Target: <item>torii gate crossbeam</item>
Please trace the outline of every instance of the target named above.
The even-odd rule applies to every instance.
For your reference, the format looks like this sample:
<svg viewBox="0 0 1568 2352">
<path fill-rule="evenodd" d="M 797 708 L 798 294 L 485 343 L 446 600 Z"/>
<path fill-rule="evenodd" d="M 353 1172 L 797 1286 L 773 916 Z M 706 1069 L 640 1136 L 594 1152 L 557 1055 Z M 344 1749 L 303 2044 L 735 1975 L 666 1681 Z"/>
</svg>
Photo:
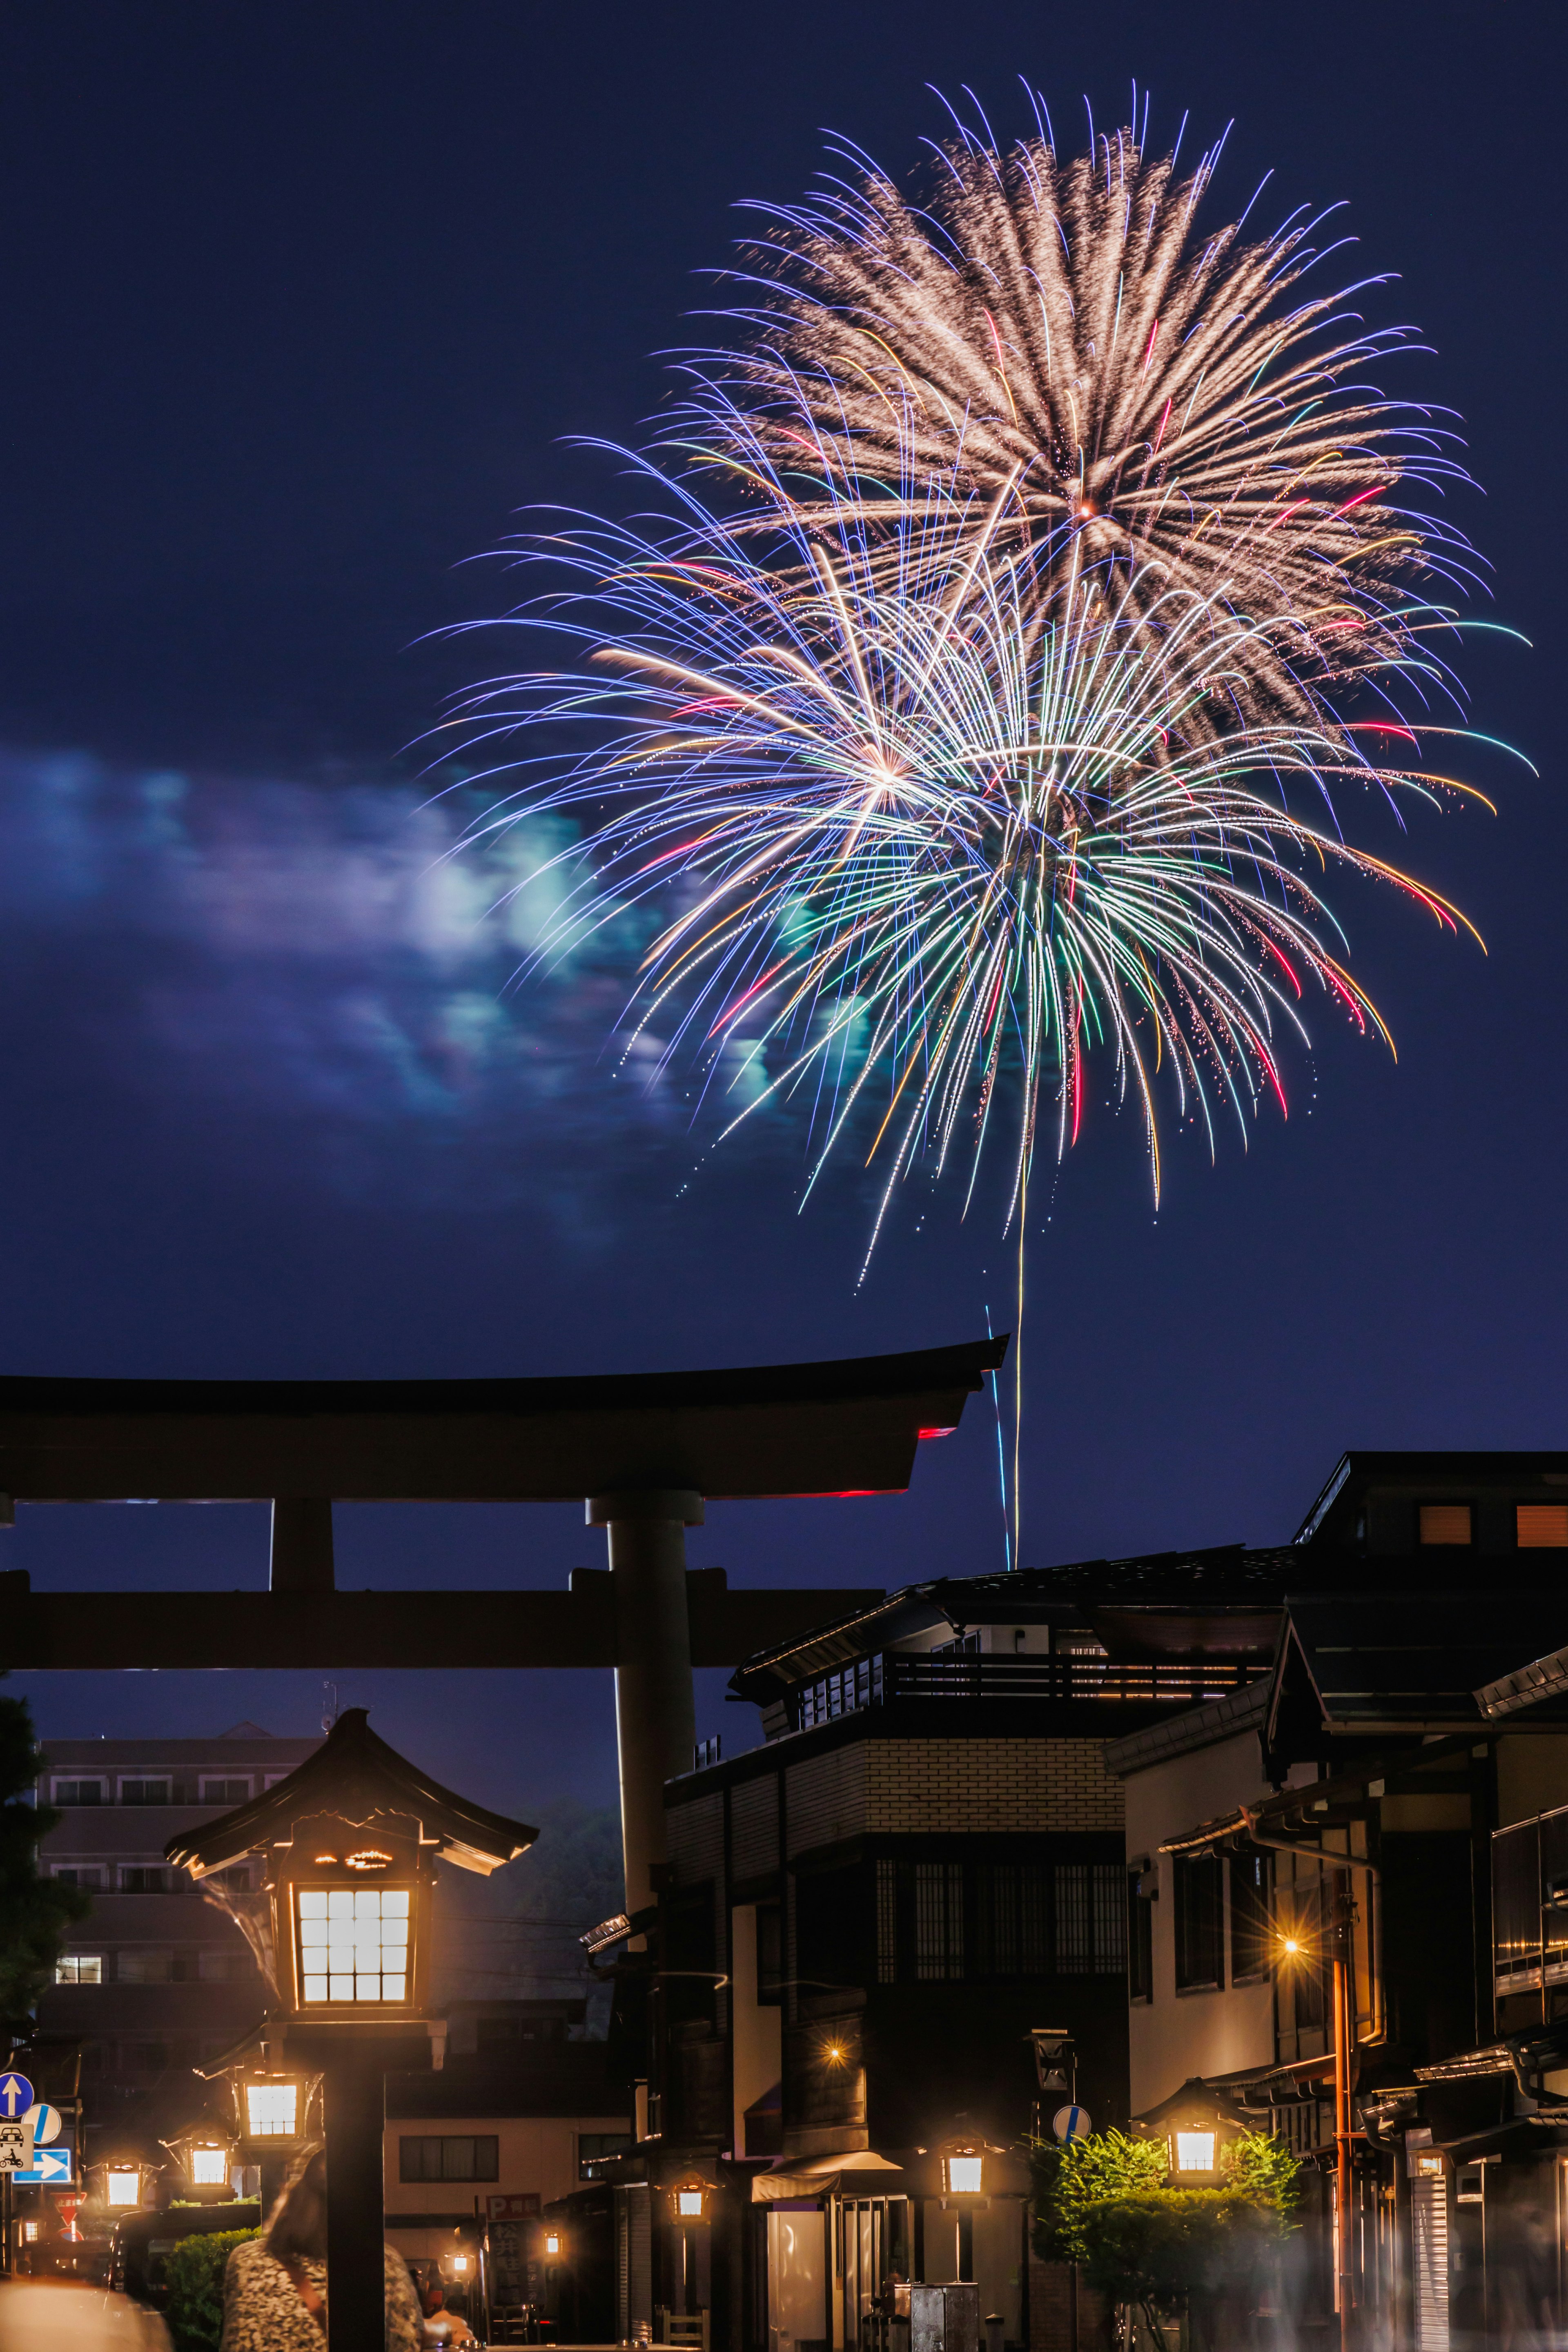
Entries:
<svg viewBox="0 0 1568 2352">
<path fill-rule="evenodd" d="M 216 1381 L 0 1378 L 0 1512 L 18 1502 L 270 1500 L 274 1516 L 269 1592 L 33 1594 L 23 1572 L 0 1573 L 0 1667 L 615 1666 L 627 1911 L 650 1900 L 652 1867 L 664 1859 L 663 1781 L 689 1767 L 694 1731 L 691 1666 L 730 1664 L 874 1597 L 841 1590 L 728 1591 L 722 1570 L 686 1571 L 683 1528 L 702 1522 L 705 1500 L 864 1495 L 907 1488 L 920 1440 L 950 1433 L 1007 1347 L 1006 1336 L 952 1348 L 806 1365 L 589 1378 L 426 1381 Z M 574 1572 L 568 1594 L 517 1591 L 342 1593 L 334 1585 L 331 1515 L 333 1501 L 557 1500 L 584 1498 L 588 1523 L 606 1528 L 610 1571 Z"/>
</svg>

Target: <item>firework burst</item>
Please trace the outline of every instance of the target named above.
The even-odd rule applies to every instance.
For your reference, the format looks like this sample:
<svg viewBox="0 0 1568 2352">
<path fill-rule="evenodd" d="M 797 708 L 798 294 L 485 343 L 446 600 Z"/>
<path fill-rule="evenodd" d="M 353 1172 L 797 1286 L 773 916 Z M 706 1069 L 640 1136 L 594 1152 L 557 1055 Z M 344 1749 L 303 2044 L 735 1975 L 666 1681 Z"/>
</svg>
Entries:
<svg viewBox="0 0 1568 2352">
<path fill-rule="evenodd" d="M 1000 498 L 1031 554 L 1029 576 L 1048 600 L 1061 577 L 1098 578 L 1109 606 L 1124 616 L 1176 588 L 1269 625 L 1237 643 L 1229 705 L 1251 717 L 1332 724 L 1337 688 L 1405 652 L 1409 612 L 1471 565 L 1464 539 L 1409 499 L 1458 478 L 1452 434 L 1437 413 L 1384 398 L 1365 374 L 1414 339 L 1411 329 L 1367 330 L 1355 310 L 1364 285 L 1313 291 L 1322 273 L 1321 223 L 1298 212 L 1271 234 L 1248 240 L 1241 221 L 1202 226 L 1216 153 L 1183 175 L 1174 156 L 1151 158 L 1131 130 L 1097 139 L 1089 154 L 1058 162 L 1042 111 L 1040 134 L 1005 151 L 964 131 L 935 152 L 928 200 L 919 205 L 863 157 L 801 207 L 773 209 L 753 254 L 742 348 L 696 356 L 682 424 L 700 462 L 731 464 L 755 488 L 754 443 L 766 446 L 803 520 L 836 528 L 851 499 L 873 530 L 889 530 L 925 506 L 927 479 L 964 481 L 985 504 Z"/>
<path fill-rule="evenodd" d="M 529 620 L 569 641 L 573 664 L 484 687 L 457 717 L 468 740 L 542 768 L 477 827 L 476 841 L 540 810 L 595 810 L 592 835 L 562 857 L 575 873 L 541 962 L 626 908 L 657 901 L 667 910 L 643 961 L 637 1016 L 666 1065 L 694 1061 L 736 1122 L 769 1103 L 804 1104 L 812 1135 L 810 1181 L 850 1140 L 885 1168 L 877 1227 L 901 1177 L 965 1159 L 969 1181 L 1000 1129 L 1013 1212 L 1019 1212 L 1042 1118 L 1065 1149 L 1081 1124 L 1088 1063 L 1100 1053 L 1141 1109 L 1159 1183 L 1157 1093 L 1212 1129 L 1221 1105 L 1246 1125 L 1263 1094 L 1282 1095 L 1279 1037 L 1300 1034 L 1307 989 L 1326 993 L 1363 1029 L 1384 1026 L 1345 964 L 1317 883 L 1331 866 L 1392 881 L 1447 926 L 1458 919 L 1444 899 L 1340 838 L 1331 794 L 1457 792 L 1421 765 L 1380 766 L 1300 712 L 1226 730 L 1204 723 L 1291 639 L 1294 624 L 1247 617 L 1223 574 L 1208 596 L 1145 565 L 1112 597 L 1093 564 L 1026 547 L 1025 492 L 984 500 L 954 471 L 896 521 L 870 530 L 853 498 L 827 530 L 771 477 L 775 542 L 763 549 L 749 523 L 711 514 L 676 484 L 666 527 L 575 526 L 524 551 L 568 576 Z M 563 727 L 587 730 L 580 750 L 560 752 Z"/>
</svg>

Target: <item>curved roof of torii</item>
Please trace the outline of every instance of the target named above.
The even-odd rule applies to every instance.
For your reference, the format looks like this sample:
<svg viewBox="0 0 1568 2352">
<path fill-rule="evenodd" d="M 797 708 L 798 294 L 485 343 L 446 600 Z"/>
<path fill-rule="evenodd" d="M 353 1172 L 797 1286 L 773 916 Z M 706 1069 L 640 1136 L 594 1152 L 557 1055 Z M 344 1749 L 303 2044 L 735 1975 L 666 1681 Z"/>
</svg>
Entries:
<svg viewBox="0 0 1568 2352">
<path fill-rule="evenodd" d="M 919 1440 L 956 1427 L 967 1398 L 1005 1355 L 1007 1335 L 948 1348 L 809 1364 L 554 1379 L 253 1381 L 0 1378 L 0 1494 L 32 1501 L 237 1500 L 298 1496 L 345 1500 L 562 1500 L 635 1487 L 688 1488 L 711 1499 L 883 1492 L 907 1487 Z"/>
<path fill-rule="evenodd" d="M 440 1857 L 484 1875 L 522 1853 L 537 1839 L 537 1829 L 489 1811 L 437 1783 L 370 1730 L 365 1709 L 353 1708 L 341 1714 L 327 1738 L 304 1763 L 261 1795 L 233 1811 L 176 1834 L 164 1847 L 166 1860 L 199 1879 L 259 1849 L 290 1843 L 293 1823 L 327 1811 L 360 1825 L 382 1812 L 416 1818 L 423 1843 L 437 1845 Z"/>
</svg>

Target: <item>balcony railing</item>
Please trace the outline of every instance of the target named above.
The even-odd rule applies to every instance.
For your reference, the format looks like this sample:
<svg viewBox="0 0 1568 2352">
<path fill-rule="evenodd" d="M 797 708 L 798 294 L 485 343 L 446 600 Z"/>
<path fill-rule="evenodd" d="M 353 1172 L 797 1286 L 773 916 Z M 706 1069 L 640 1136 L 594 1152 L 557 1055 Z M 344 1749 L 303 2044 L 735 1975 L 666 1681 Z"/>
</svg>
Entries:
<svg viewBox="0 0 1568 2352">
<path fill-rule="evenodd" d="M 1258 1670 L 1239 1662 L 1190 1661 L 1116 1662 L 1094 1655 L 925 1654 L 889 1652 L 861 1659 L 789 1694 L 789 1728 L 806 1728 L 864 1707 L 910 1700 L 1003 1701 L 1188 1706 L 1236 1690 Z"/>
</svg>

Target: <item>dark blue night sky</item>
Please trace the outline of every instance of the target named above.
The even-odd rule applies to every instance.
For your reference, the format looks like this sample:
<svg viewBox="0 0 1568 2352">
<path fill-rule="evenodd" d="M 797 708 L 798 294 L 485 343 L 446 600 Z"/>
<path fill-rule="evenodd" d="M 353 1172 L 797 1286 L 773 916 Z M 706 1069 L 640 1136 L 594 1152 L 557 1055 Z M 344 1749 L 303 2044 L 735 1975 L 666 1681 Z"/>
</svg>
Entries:
<svg viewBox="0 0 1568 2352">
<path fill-rule="evenodd" d="M 1468 655 L 1476 724 L 1520 744 L 1542 772 L 1472 762 L 1501 814 L 1415 818 L 1401 857 L 1468 909 L 1490 950 L 1447 937 L 1392 897 L 1341 888 L 1355 964 L 1396 1033 L 1398 1065 L 1321 1009 L 1287 1121 L 1266 1110 L 1249 1141 L 1175 1139 L 1156 1222 L 1136 1115 L 1091 1100 L 1083 1144 L 1037 1185 L 1029 1245 L 1023 1556 L 1028 1563 L 1289 1533 L 1344 1445 L 1545 1446 L 1564 1443 L 1564 816 L 1549 706 L 1560 675 L 1563 289 L 1556 11 L 1508 0 L 1060 10 L 1005 3 L 548 10 L 510 0 L 412 6 L 90 5 L 0 9 L 4 472 L 0 520 L 0 963 L 7 1083 L 0 1140 L 0 1369 L 9 1371 L 283 1376 L 570 1372 L 841 1355 L 964 1339 L 1013 1318 L 995 1202 L 912 1191 L 863 1288 L 855 1285 L 872 1195 L 847 1170 L 797 1216 L 802 1139 L 782 1119 L 703 1161 L 679 1108 L 613 1076 L 616 971 L 508 993 L 518 950 L 466 868 L 439 862 L 451 816 L 426 805 L 411 744 L 495 649 L 438 632 L 505 603 L 505 577 L 481 556 L 534 500 L 616 501 L 616 468 L 563 436 L 632 439 L 664 394 L 659 366 L 737 231 L 734 200 L 798 192 L 831 126 L 902 172 L 946 121 L 926 84 L 974 88 L 1001 131 L 1025 127 L 1024 71 L 1066 122 L 1119 121 L 1135 76 L 1167 137 L 1187 108 L 1205 140 L 1236 117 L 1221 187 L 1237 209 L 1272 167 L 1267 207 L 1344 198 L 1364 268 L 1399 273 L 1369 313 L 1419 320 L 1435 352 L 1386 379 L 1461 410 L 1479 481 L 1454 513 L 1495 567 L 1495 613 L 1535 641 Z M 745 1581 L 891 1583 L 1002 1565 L 994 1424 L 978 1399 L 961 1435 L 927 1449 L 907 1499 L 713 1508 L 690 1553 Z M 607 1682 L 344 1674 L 338 1694 L 437 1771 L 508 1809 L 614 1785 Z M 0 1546 L 42 1586 L 260 1583 L 267 1539 L 258 1509 L 27 1511 Z M 342 1583 L 555 1583 L 600 1551 L 575 1510 L 340 1511 Z M 281 1734 L 314 1727 L 319 1676 L 19 1676 L 46 1733 L 208 1731 L 248 1715 Z M 700 1727 L 757 1736 L 711 1675 Z"/>
</svg>

